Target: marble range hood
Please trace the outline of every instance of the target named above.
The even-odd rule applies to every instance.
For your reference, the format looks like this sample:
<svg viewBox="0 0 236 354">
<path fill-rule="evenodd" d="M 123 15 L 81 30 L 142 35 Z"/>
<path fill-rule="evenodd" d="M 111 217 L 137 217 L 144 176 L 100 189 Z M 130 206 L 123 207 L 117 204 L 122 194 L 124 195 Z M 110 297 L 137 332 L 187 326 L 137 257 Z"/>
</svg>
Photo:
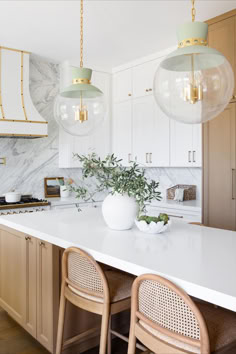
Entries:
<svg viewBox="0 0 236 354">
<path fill-rule="evenodd" d="M 23 51 L 4 47 L 0 47 L 0 138 L 31 138 L 29 139 L 47 137 L 48 135 L 48 124 L 40 115 L 36 109 L 31 99 L 29 88 L 29 59 L 30 53 Z"/>
</svg>

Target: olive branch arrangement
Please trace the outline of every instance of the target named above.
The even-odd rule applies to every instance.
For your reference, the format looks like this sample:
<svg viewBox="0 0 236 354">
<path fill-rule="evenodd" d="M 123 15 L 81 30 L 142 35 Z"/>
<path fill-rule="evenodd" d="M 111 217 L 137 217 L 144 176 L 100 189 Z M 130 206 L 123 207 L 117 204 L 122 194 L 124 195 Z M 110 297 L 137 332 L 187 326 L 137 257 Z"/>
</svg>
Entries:
<svg viewBox="0 0 236 354">
<path fill-rule="evenodd" d="M 99 158 L 94 152 L 88 156 L 76 154 L 74 154 L 74 158 L 77 158 L 82 164 L 82 175 L 83 181 L 89 178 L 94 178 L 96 182 L 96 186 L 93 192 L 86 186 L 82 186 L 70 187 L 76 193 L 76 197 L 84 200 L 85 201 L 94 201 L 94 194 L 101 192 L 106 191 L 113 195 L 116 193 L 123 195 L 127 195 L 136 199 L 140 212 L 144 212 L 146 203 L 150 202 L 153 200 L 161 200 L 161 194 L 158 190 L 159 183 L 152 180 L 147 179 L 144 168 L 140 168 L 136 162 L 132 162 L 129 167 L 123 167 L 121 163 L 123 161 L 114 156 L 114 154 L 108 155 L 103 159 Z"/>
</svg>

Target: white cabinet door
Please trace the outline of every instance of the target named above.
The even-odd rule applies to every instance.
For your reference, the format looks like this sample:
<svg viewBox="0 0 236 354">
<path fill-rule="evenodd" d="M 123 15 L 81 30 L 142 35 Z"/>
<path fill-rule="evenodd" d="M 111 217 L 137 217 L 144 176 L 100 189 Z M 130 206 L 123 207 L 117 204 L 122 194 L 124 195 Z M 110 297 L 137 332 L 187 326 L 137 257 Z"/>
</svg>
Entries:
<svg viewBox="0 0 236 354">
<path fill-rule="evenodd" d="M 157 69 L 162 59 L 163 58 L 158 58 L 158 59 L 150 61 L 140 65 L 135 66 L 133 69 L 133 97 L 135 98 L 145 96 L 152 94 L 154 77 Z"/>
<path fill-rule="evenodd" d="M 170 120 L 170 158 L 171 166 L 175 166 L 186 167 L 192 166 L 192 125 L 188 124 L 179 123 L 171 119 Z"/>
<path fill-rule="evenodd" d="M 179 123 L 173 120 L 170 120 L 170 138 L 171 136 L 170 145 L 170 152 L 171 166 L 188 167 L 201 167 L 202 163 L 202 129 L 200 124 L 198 125 L 187 124 Z"/>
<path fill-rule="evenodd" d="M 129 100 L 132 98 L 132 69 L 127 69 L 122 71 L 121 71 L 114 74 L 113 79 L 113 89 L 114 95 L 113 97 L 115 103 L 124 101 Z"/>
<path fill-rule="evenodd" d="M 78 137 L 67 134 L 62 128 L 60 128 L 59 135 L 59 168 L 73 168 L 82 167 L 78 160 L 72 156 L 77 153 L 81 155 L 86 155 L 90 154 L 94 152 L 99 156 L 103 158 L 111 152 L 111 118 L 110 95 L 111 79 L 110 74 L 98 72 L 93 72 L 92 83 L 103 91 L 106 100 L 107 110 L 104 122 L 98 130 L 93 134 L 87 137 Z"/>
<path fill-rule="evenodd" d="M 127 102 L 115 103 L 113 109 L 113 147 L 112 151 L 117 157 L 123 160 L 123 165 L 127 167 L 133 158 L 132 153 L 132 101 L 125 101 Z"/>
<path fill-rule="evenodd" d="M 138 162 L 139 164 L 147 166 L 151 163 L 152 141 L 152 132 L 154 128 L 155 111 L 155 107 L 153 97 L 149 96 L 150 97 L 144 97 L 133 100 L 133 152 L 134 160 Z"/>
<path fill-rule="evenodd" d="M 195 167 L 201 167 L 202 165 L 202 126 L 201 124 L 197 124 L 192 126 L 193 130 L 193 154 L 192 159 L 194 168 Z"/>
<path fill-rule="evenodd" d="M 159 107 L 153 97 L 153 103 L 155 107 L 155 111 L 154 124 L 153 124 L 151 141 L 152 145 L 151 152 L 151 156 L 150 158 L 151 162 L 150 166 L 155 167 L 166 167 L 170 166 L 170 119 L 163 112 Z"/>
</svg>

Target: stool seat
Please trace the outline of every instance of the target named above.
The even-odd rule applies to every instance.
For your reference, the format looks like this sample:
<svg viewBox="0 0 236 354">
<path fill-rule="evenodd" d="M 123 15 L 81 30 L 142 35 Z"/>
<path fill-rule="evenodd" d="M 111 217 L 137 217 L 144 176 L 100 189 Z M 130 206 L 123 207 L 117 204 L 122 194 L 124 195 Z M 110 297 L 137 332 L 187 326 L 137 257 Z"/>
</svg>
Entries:
<svg viewBox="0 0 236 354">
<path fill-rule="evenodd" d="M 210 346 L 211 352 L 217 352 L 223 349 L 227 349 L 234 348 L 232 352 L 236 353 L 236 313 L 219 307 L 215 309 L 214 305 L 205 302 L 201 302 L 195 301 L 195 302 L 202 314 L 206 322 L 208 329 L 210 342 Z"/>
<path fill-rule="evenodd" d="M 131 290 L 132 284 L 135 278 L 132 276 L 123 272 L 111 270 L 109 270 L 104 272 L 105 275 L 107 279 L 110 293 L 110 301 L 111 303 L 115 303 L 120 301 L 131 297 Z M 104 299 L 103 298 L 90 295 L 76 289 L 73 286 L 69 285 L 70 290 L 71 290 L 76 294 L 82 297 L 96 302 L 103 303 Z"/>
<path fill-rule="evenodd" d="M 132 284 L 135 278 L 135 277 L 130 275 L 123 272 L 110 270 L 105 272 L 105 275 L 108 281 L 108 284 L 110 292 L 110 299 L 111 303 L 114 303 L 131 297 L 131 292 Z"/>
</svg>

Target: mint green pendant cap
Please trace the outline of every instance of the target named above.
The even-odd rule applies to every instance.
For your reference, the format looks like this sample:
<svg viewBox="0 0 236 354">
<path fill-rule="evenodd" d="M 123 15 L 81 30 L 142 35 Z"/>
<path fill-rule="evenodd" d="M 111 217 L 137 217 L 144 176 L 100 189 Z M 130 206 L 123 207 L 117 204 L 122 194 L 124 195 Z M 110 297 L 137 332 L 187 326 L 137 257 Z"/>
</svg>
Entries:
<svg viewBox="0 0 236 354">
<path fill-rule="evenodd" d="M 197 38 L 205 40 L 207 40 L 208 30 L 208 24 L 201 22 L 187 22 L 189 23 L 185 23 L 179 26 L 177 30 L 177 34 L 178 42 L 181 43 L 181 42 L 190 38 Z"/>
<path fill-rule="evenodd" d="M 61 97 L 74 98 L 80 98 L 81 96 L 81 92 L 84 98 L 95 98 L 103 95 L 102 91 L 96 87 L 90 84 L 90 82 L 92 75 L 92 70 L 88 68 L 86 68 L 72 67 L 72 78 L 73 83 L 69 86 L 63 89 L 60 93 Z"/>
<path fill-rule="evenodd" d="M 206 23 L 198 22 L 189 22 L 179 26 L 177 31 L 178 43 L 178 49 L 169 54 L 161 63 L 160 66 L 164 69 L 169 71 L 184 72 L 188 72 L 192 70 L 192 63 L 191 58 L 194 53 L 194 70 L 205 70 L 220 66 L 225 62 L 225 57 L 219 52 L 213 48 L 207 46 L 208 25 Z"/>
</svg>

